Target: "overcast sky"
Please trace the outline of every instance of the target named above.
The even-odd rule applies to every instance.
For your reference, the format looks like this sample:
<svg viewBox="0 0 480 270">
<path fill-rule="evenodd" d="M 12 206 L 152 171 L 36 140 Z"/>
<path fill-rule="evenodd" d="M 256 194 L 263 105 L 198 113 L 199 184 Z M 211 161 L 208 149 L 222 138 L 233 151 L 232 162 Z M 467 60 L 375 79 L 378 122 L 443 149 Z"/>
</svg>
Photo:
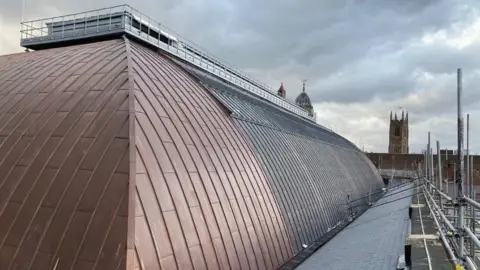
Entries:
<svg viewBox="0 0 480 270">
<path fill-rule="evenodd" d="M 464 76 L 464 111 L 471 114 L 472 151 L 480 153 L 480 56 L 480 0 L 302 0 L 144 0 L 126 2 L 228 62 L 276 88 L 283 82 L 289 99 L 293 99 L 301 90 L 301 79 L 308 79 L 307 92 L 311 98 L 320 123 L 329 126 L 367 151 L 387 152 L 388 142 L 389 114 L 391 110 L 401 112 L 400 106 L 409 111 L 410 129 L 410 150 L 419 153 L 426 143 L 427 132 L 432 131 L 432 140 L 440 140 L 442 147 L 456 148 L 456 69 L 462 67 Z M 27 0 L 25 18 L 29 20 L 78 12 L 125 3 L 112 0 Z M 0 54 L 19 52 L 21 0 L 0 0 Z"/>
</svg>

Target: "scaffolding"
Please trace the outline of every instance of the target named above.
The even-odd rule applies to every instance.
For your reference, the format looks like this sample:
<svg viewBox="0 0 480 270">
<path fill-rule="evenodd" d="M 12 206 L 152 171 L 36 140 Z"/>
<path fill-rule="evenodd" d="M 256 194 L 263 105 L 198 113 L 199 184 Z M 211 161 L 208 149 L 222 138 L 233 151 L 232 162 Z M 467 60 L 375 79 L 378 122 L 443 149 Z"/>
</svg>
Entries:
<svg viewBox="0 0 480 270">
<path fill-rule="evenodd" d="M 418 170 L 420 184 L 425 195 L 427 204 L 433 215 L 438 232 L 445 248 L 451 260 L 457 268 L 463 267 L 470 270 L 478 269 L 479 261 L 480 242 L 478 238 L 477 221 L 477 212 L 480 211 L 480 203 L 476 201 L 473 183 L 472 158 L 469 154 L 469 115 L 467 115 L 467 123 L 466 136 L 467 140 L 466 159 L 466 166 L 464 166 L 465 153 L 463 145 L 464 134 L 462 104 L 461 105 L 462 83 L 462 74 L 461 69 L 457 69 L 458 131 L 458 139 L 457 162 L 454 171 L 454 179 L 453 190 L 448 191 L 448 180 L 444 186 L 445 179 L 442 175 L 442 166 L 440 156 L 440 142 L 437 141 L 437 165 L 434 169 L 433 160 L 432 148 L 429 132 L 427 148 L 424 155 L 425 165 L 422 169 L 419 165 Z M 466 187 L 463 183 L 467 183 Z"/>
</svg>

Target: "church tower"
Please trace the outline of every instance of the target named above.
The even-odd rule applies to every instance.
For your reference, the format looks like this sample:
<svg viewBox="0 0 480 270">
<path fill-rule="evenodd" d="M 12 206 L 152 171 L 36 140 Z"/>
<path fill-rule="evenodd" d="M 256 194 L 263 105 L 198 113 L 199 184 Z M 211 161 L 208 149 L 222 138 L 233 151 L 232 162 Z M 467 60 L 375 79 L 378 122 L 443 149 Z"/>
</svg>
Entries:
<svg viewBox="0 0 480 270">
<path fill-rule="evenodd" d="M 391 111 L 390 116 L 390 121 L 389 142 L 388 153 L 406 154 L 409 153 L 409 147 L 408 143 L 409 137 L 408 112 L 407 111 L 406 116 L 402 110 L 402 117 L 398 120 L 396 112 L 394 116 Z"/>
</svg>

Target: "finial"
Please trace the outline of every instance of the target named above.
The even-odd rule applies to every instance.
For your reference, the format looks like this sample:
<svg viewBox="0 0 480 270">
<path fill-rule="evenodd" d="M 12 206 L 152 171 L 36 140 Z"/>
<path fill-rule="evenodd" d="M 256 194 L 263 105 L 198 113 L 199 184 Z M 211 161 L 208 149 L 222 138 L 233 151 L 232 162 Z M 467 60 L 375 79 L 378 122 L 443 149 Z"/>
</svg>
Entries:
<svg viewBox="0 0 480 270">
<path fill-rule="evenodd" d="M 393 120 L 393 115 L 391 110 L 390 115 L 390 120 Z"/>
<path fill-rule="evenodd" d="M 408 112 L 407 110 L 406 117 L 406 121 L 408 124 Z"/>
<path fill-rule="evenodd" d="M 397 117 L 397 113 L 395 113 L 395 118 L 393 119 L 398 120 Z"/>
<path fill-rule="evenodd" d="M 301 91 L 305 92 L 305 86 L 307 79 L 304 79 L 302 80 L 303 84 L 303 90 Z"/>
<path fill-rule="evenodd" d="M 404 120 L 404 111 L 402 109 L 402 120 Z"/>
</svg>

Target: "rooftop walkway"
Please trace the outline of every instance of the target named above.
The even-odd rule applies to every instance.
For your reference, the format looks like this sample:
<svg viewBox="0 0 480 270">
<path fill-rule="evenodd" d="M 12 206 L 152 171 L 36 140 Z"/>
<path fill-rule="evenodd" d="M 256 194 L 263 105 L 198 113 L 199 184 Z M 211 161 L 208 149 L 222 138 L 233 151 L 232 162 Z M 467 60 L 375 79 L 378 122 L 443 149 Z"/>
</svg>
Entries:
<svg viewBox="0 0 480 270">
<path fill-rule="evenodd" d="M 333 269 L 340 270 L 362 269 L 377 270 L 396 269 L 398 259 L 404 252 L 405 241 L 409 228 L 409 220 L 408 209 L 412 202 L 413 188 L 413 183 L 409 183 L 399 185 L 390 189 L 381 199 L 363 214 L 312 255 L 296 269 L 302 270 L 307 269 Z"/>
<path fill-rule="evenodd" d="M 411 244 L 412 265 L 412 269 L 417 270 L 450 270 L 453 266 L 447 255 L 444 247 L 438 235 L 434 220 L 426 201 L 424 193 L 420 192 L 422 188 L 418 187 L 418 191 L 415 187 L 415 193 L 412 200 L 411 234 L 407 237 L 407 244 Z"/>
</svg>

